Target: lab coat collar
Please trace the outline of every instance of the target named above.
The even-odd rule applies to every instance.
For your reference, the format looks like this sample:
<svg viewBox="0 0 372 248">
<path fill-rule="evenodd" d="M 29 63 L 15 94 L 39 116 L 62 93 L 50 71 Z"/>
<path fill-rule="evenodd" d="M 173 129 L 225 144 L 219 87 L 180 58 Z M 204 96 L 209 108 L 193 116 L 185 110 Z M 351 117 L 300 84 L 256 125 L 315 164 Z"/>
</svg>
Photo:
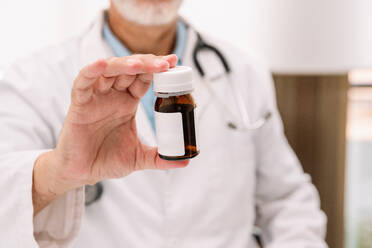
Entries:
<svg viewBox="0 0 372 248">
<path fill-rule="evenodd" d="M 80 67 L 82 67 L 97 60 L 101 58 L 109 58 L 115 56 L 107 43 L 105 41 L 102 32 L 104 20 L 105 11 L 102 11 L 86 32 L 82 37 L 81 57 L 82 59 Z"/>
<path fill-rule="evenodd" d="M 94 23 L 90 27 L 85 35 L 83 35 L 81 54 L 82 61 L 81 62 L 81 66 L 85 66 L 85 65 L 93 62 L 99 58 L 104 58 L 113 57 L 114 55 L 112 51 L 107 43 L 104 39 L 102 34 L 103 24 L 104 26 L 105 11 L 102 11 Z M 184 54 L 183 64 L 189 66 L 193 67 L 195 74 L 196 79 L 201 79 L 193 63 L 192 55 L 196 44 L 197 38 L 196 32 L 194 28 L 185 19 L 181 17 L 184 22 L 189 26 L 188 31 L 187 38 L 187 42 Z M 208 63 L 208 66 L 204 66 L 206 71 L 206 80 L 214 80 L 224 73 L 219 63 L 220 61 L 216 59 L 214 55 L 208 52 L 201 51 L 198 58 L 202 61 L 206 60 L 200 57 L 201 54 L 204 57 L 211 57 L 216 63 L 216 65 L 210 66 Z"/>
</svg>

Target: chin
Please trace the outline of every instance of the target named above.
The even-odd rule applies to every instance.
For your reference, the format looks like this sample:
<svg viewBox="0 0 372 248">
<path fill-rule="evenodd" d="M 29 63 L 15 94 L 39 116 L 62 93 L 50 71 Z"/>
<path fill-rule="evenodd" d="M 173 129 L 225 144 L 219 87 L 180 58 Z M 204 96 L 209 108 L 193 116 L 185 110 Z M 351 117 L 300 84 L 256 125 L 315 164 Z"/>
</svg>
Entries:
<svg viewBox="0 0 372 248">
<path fill-rule="evenodd" d="M 151 26 L 165 25 L 173 21 L 177 18 L 179 8 L 184 0 L 112 0 L 112 3 L 122 17 L 134 23 L 142 25 Z"/>
</svg>

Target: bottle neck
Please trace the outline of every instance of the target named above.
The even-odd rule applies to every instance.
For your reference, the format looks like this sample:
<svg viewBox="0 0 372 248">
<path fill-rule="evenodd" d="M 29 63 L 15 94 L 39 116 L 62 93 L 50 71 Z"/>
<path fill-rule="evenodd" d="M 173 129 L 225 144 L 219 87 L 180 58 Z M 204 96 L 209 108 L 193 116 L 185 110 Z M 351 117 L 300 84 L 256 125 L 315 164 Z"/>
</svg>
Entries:
<svg viewBox="0 0 372 248">
<path fill-rule="evenodd" d="M 177 96 L 190 94 L 193 90 L 187 90 L 189 91 L 173 92 L 165 92 L 167 93 L 161 92 L 154 92 L 154 95 L 157 97 L 164 98 L 168 98 L 173 96 Z"/>
</svg>

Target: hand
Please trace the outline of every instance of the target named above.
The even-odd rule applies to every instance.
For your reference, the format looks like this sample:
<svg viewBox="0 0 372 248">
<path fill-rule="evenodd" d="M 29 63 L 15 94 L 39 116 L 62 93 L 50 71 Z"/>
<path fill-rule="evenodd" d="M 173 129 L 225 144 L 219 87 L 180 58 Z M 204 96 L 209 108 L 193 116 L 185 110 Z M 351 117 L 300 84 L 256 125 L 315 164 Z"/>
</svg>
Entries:
<svg viewBox="0 0 372 248">
<path fill-rule="evenodd" d="M 62 194 L 72 189 L 88 184 L 94 184 L 102 179 L 124 177 L 134 171 L 148 169 L 165 169 L 183 167 L 187 165 L 187 161 L 172 162 L 160 159 L 157 152 L 157 148 L 150 147 L 141 143 L 137 134 L 135 116 L 140 99 L 149 88 L 153 77 L 153 73 L 165 71 L 176 65 L 177 59 L 175 55 L 164 56 L 144 55 L 134 55 L 125 57 L 106 60 L 100 60 L 83 68 L 75 80 L 71 94 L 71 104 L 56 147 L 53 151 L 43 155 L 35 165 L 34 174 L 35 191 L 52 192 L 56 195 Z M 38 180 L 36 170 L 45 175 L 44 180 Z"/>
</svg>

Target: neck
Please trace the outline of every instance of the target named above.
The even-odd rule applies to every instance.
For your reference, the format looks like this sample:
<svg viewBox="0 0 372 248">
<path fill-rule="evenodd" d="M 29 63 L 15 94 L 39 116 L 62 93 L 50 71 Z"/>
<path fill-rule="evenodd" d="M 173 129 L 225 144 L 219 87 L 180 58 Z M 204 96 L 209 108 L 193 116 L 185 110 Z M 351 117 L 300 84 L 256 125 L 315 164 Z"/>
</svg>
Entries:
<svg viewBox="0 0 372 248">
<path fill-rule="evenodd" d="M 133 53 L 147 54 L 164 55 L 170 54 L 174 49 L 176 34 L 176 26 L 177 20 L 165 25 L 159 26 L 147 26 L 136 24 L 127 20 L 120 15 L 112 4 L 108 12 L 108 20 L 110 27 L 115 35 L 119 38 L 122 43 Z"/>
</svg>

